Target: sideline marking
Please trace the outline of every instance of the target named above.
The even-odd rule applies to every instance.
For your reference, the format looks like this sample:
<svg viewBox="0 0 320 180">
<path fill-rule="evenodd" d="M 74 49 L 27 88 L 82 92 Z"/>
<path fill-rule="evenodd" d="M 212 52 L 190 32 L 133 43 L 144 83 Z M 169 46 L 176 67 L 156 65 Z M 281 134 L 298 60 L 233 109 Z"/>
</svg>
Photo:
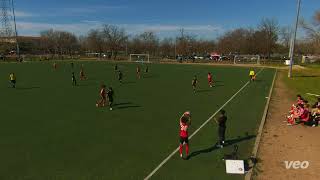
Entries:
<svg viewBox="0 0 320 180">
<path fill-rule="evenodd" d="M 189 138 L 189 140 L 201 130 L 207 123 L 211 121 L 214 116 L 221 110 L 231 101 L 248 85 L 250 84 L 250 81 L 247 81 L 231 98 L 227 101 L 211 116 L 195 131 L 192 134 Z M 172 156 L 176 154 L 179 150 L 179 147 L 178 147 L 161 162 L 149 175 L 144 178 L 144 180 L 149 180 L 162 166 L 170 160 Z M 263 71 L 265 69 L 263 68 L 255 75 L 257 75 Z"/>
<path fill-rule="evenodd" d="M 308 93 L 305 94 L 312 96 L 320 97 L 320 95 L 316 94 Z"/>
</svg>

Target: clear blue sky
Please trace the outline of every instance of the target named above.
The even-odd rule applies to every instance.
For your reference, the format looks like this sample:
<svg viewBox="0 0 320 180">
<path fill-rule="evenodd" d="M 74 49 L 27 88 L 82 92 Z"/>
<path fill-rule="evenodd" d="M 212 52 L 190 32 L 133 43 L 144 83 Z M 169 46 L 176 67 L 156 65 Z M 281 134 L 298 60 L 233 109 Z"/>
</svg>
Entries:
<svg viewBox="0 0 320 180">
<path fill-rule="evenodd" d="M 224 32 L 228 30 L 240 27 L 256 27 L 260 20 L 265 17 L 277 19 L 280 25 L 284 26 L 293 24 L 296 8 L 296 0 L 50 0 L 15 0 L 15 4 L 17 13 L 17 21 L 19 34 L 24 35 L 38 35 L 40 31 L 51 28 L 71 31 L 77 34 L 85 34 L 89 29 L 98 27 L 104 23 L 118 25 L 127 29 L 128 34 L 134 34 L 148 30 L 154 31 L 162 37 L 175 35 L 180 28 L 184 28 L 188 32 L 196 35 L 200 38 L 204 38 L 213 39 Z M 307 20 L 311 20 L 313 13 L 320 8 L 320 0 L 302 0 L 302 17 Z"/>
</svg>

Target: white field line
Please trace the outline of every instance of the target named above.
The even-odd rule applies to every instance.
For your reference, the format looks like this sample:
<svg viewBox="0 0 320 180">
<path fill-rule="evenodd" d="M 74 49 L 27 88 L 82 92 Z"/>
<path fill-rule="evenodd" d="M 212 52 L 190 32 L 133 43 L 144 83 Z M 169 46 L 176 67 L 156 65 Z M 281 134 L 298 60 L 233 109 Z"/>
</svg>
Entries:
<svg viewBox="0 0 320 180">
<path fill-rule="evenodd" d="M 316 94 L 308 93 L 305 94 L 312 96 L 320 97 L 320 95 Z"/>
<path fill-rule="evenodd" d="M 195 130 L 189 138 L 190 139 L 194 136 L 208 123 L 212 120 L 212 118 L 216 116 L 219 112 L 221 110 L 231 101 L 249 84 L 250 84 L 250 81 L 247 81 L 231 98 L 227 101 L 211 116 L 196 130 Z M 179 151 L 179 147 L 176 148 L 176 149 L 163 160 L 150 174 L 143 179 L 145 180 L 149 180 L 163 165 L 169 161 L 172 157 L 173 156 Z M 255 75 L 257 75 L 263 71 L 265 69 L 263 68 Z"/>
</svg>

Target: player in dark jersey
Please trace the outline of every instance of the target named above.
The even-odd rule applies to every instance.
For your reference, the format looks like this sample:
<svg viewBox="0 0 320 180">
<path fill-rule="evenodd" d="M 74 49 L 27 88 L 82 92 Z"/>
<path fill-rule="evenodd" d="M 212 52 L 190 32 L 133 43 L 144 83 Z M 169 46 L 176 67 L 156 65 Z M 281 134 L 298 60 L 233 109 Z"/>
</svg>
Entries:
<svg viewBox="0 0 320 180">
<path fill-rule="evenodd" d="M 112 111 L 113 110 L 112 106 L 114 101 L 113 95 L 114 97 L 114 92 L 112 88 L 113 87 L 109 87 L 108 92 L 107 90 L 107 94 L 109 105 L 110 110 Z"/>
<path fill-rule="evenodd" d="M 195 94 L 196 92 L 196 88 L 198 83 L 197 76 L 195 75 L 192 81 L 192 87 Z"/>
<path fill-rule="evenodd" d="M 118 67 L 117 63 L 114 67 L 115 72 L 117 72 L 118 71 Z"/>
<path fill-rule="evenodd" d="M 123 74 L 119 69 L 118 74 L 118 79 L 120 83 L 121 84 L 122 84 Z"/>
<path fill-rule="evenodd" d="M 183 150 L 183 146 L 185 145 L 186 157 L 188 157 L 189 151 L 189 144 L 188 129 L 191 124 L 191 113 L 189 112 L 185 112 L 180 118 L 180 138 L 179 153 L 181 158 L 183 158 L 183 153 L 182 155 Z"/>
<path fill-rule="evenodd" d="M 100 99 L 96 104 L 96 107 L 104 107 L 106 102 L 106 87 L 105 85 L 101 85 L 101 88 L 99 93 Z"/>
<path fill-rule="evenodd" d="M 227 116 L 224 114 L 226 114 L 225 110 L 220 110 L 220 114 L 217 120 L 215 117 L 215 121 L 218 125 L 218 135 L 219 139 L 217 145 L 216 143 L 217 147 L 223 148 L 225 141 L 225 136 L 226 126 Z"/>
<path fill-rule="evenodd" d="M 77 86 L 77 82 L 76 79 L 75 74 L 76 73 L 72 72 L 72 84 L 73 86 Z"/>
</svg>

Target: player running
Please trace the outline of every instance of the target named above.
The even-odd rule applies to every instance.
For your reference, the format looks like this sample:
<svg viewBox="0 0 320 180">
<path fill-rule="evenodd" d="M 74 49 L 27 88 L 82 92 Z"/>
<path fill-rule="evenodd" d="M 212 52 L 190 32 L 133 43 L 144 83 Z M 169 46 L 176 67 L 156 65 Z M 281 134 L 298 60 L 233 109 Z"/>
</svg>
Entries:
<svg viewBox="0 0 320 180">
<path fill-rule="evenodd" d="M 114 101 L 113 94 L 114 96 L 114 92 L 112 88 L 113 87 L 109 87 L 108 91 L 107 92 L 108 101 L 110 110 L 111 112 L 113 110 L 112 106 Z"/>
<path fill-rule="evenodd" d="M 196 92 L 196 88 L 198 83 L 197 76 L 195 75 L 192 81 L 192 87 L 195 94 Z"/>
<path fill-rule="evenodd" d="M 183 148 L 184 144 L 185 146 L 186 157 L 188 157 L 189 151 L 189 144 L 188 129 L 191 124 L 191 113 L 189 112 L 185 112 L 180 118 L 180 142 L 179 149 L 180 157 L 183 158 L 183 152 L 182 154 Z"/>
<path fill-rule="evenodd" d="M 140 66 L 137 66 L 136 71 L 138 80 L 139 79 L 141 78 L 141 71 Z"/>
<path fill-rule="evenodd" d="M 96 104 L 96 107 L 104 107 L 106 103 L 106 87 L 105 85 L 101 85 L 101 88 L 99 93 L 100 99 Z"/>
<path fill-rule="evenodd" d="M 77 86 L 77 82 L 76 79 L 75 74 L 76 73 L 72 72 L 72 84 L 73 86 Z"/>
<path fill-rule="evenodd" d="M 85 80 L 86 78 L 84 71 L 84 68 L 82 64 L 80 71 L 80 80 Z"/>
<path fill-rule="evenodd" d="M 213 87 L 213 77 L 211 73 L 209 72 L 207 77 L 208 79 L 208 81 L 209 87 Z"/>
<path fill-rule="evenodd" d="M 255 81 L 256 75 L 254 70 L 252 68 L 249 73 L 250 81 Z"/>
<path fill-rule="evenodd" d="M 16 88 L 16 78 L 15 73 L 10 73 L 9 77 L 11 85 L 12 88 Z"/>
</svg>

